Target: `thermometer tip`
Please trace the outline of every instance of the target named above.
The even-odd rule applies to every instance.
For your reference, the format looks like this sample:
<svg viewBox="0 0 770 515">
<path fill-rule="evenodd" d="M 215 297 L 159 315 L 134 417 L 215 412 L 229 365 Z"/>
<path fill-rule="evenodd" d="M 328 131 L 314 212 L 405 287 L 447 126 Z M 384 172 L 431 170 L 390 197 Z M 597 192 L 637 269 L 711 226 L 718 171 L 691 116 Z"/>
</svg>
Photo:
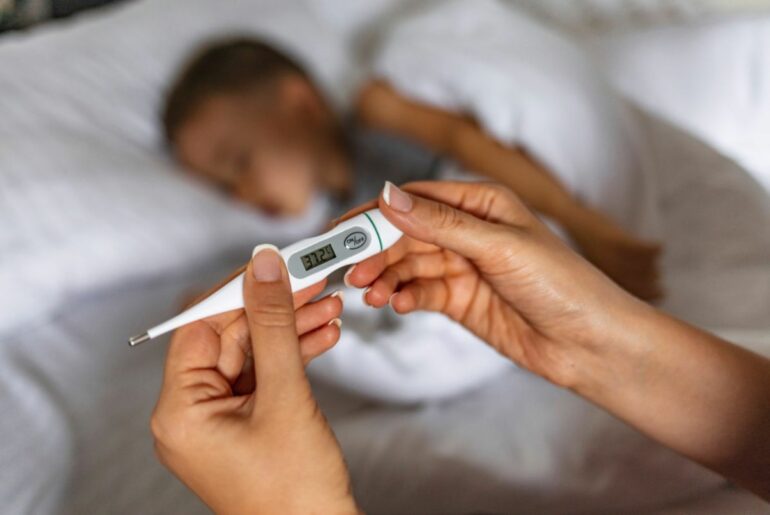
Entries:
<svg viewBox="0 0 770 515">
<path fill-rule="evenodd" d="M 142 334 L 133 336 L 128 339 L 128 342 L 129 346 L 133 347 L 143 343 L 150 340 L 150 337 L 148 333 L 144 333 Z"/>
</svg>

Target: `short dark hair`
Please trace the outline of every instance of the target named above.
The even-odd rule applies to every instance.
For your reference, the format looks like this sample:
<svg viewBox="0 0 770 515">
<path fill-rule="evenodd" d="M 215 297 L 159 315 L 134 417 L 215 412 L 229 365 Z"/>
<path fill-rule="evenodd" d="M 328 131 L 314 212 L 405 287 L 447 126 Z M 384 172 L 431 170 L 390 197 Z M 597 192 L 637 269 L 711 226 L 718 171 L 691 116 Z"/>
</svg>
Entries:
<svg viewBox="0 0 770 515">
<path fill-rule="evenodd" d="M 285 73 L 295 73 L 307 78 L 307 74 L 300 64 L 287 54 L 264 42 L 255 39 L 242 37 L 210 43 L 195 54 L 183 68 L 167 92 L 161 115 L 161 119 L 167 142 L 172 143 L 177 131 L 199 105 L 210 96 L 220 93 L 237 93 L 266 83 Z"/>
</svg>

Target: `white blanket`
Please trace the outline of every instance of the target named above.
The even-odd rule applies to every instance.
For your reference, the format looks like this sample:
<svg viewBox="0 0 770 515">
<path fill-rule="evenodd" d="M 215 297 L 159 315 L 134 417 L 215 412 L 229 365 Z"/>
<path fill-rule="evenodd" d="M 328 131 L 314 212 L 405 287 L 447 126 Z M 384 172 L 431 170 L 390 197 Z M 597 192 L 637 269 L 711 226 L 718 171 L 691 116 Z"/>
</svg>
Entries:
<svg viewBox="0 0 770 515">
<path fill-rule="evenodd" d="M 205 512 L 194 498 L 166 474 L 154 460 L 146 424 L 160 377 L 162 346 L 129 352 L 122 338 L 173 312 L 184 285 L 198 278 L 194 260 L 215 259 L 218 252 L 243 252 L 271 227 L 174 175 L 157 148 L 154 114 L 159 91 L 177 60 L 199 39 L 233 26 L 280 36 L 306 37 L 308 56 L 334 55 L 317 20 L 283 25 L 279 2 L 237 2 L 225 8 L 214 0 L 172 0 L 126 4 L 114 12 L 2 40 L 0 58 L 14 73 L 0 75 L 0 191 L 1 195 L 0 267 L 4 325 L 0 347 L 0 404 L 10 416 L 2 426 L 0 504 L 4 513 Z M 358 498 L 371 512 L 556 512 L 603 509 L 610 512 L 651 507 L 722 484 L 720 480 L 654 444 L 576 398 L 516 370 L 505 370 L 498 380 L 460 399 L 407 408 L 341 405 L 341 394 L 333 391 L 327 407 L 352 467 Z M 689 136 L 639 113 L 635 118 L 656 162 L 669 294 L 666 309 L 708 327 L 762 328 L 770 305 L 770 234 L 761 229 L 770 223 L 768 201 L 739 167 Z M 361 355 L 381 366 L 378 382 L 407 378 L 428 397 L 458 384 L 452 377 L 420 377 L 422 353 L 387 332 L 388 346 L 370 345 L 366 323 L 391 324 L 390 314 L 360 321 Z M 339 357 L 340 368 L 355 372 L 365 393 L 377 393 L 357 360 Z M 393 399 L 415 401 L 403 390 L 385 390 Z M 28 268 L 19 251 L 25 251 L 38 269 Z M 405 321 L 414 339 L 416 317 Z M 756 337 L 757 350 L 766 349 L 766 339 Z M 169 18 L 174 20 L 174 38 L 168 35 Z M 40 273 L 47 279 L 26 287 Z M 132 205 L 124 205 L 125 192 L 130 192 Z M 40 322 L 24 326 L 31 314 Z M 232 223 L 232 232 L 216 230 Z M 150 255 L 135 250 L 153 248 Z"/>
<path fill-rule="evenodd" d="M 345 89 L 346 54 L 337 37 L 322 31 L 315 17 L 300 4 L 285 5 L 276 1 L 240 2 L 222 10 L 216 2 L 202 0 L 177 0 L 160 2 L 136 2 L 122 7 L 112 16 L 81 20 L 77 29 L 62 24 L 31 33 L 3 38 L 0 56 L 5 71 L 0 76 L 0 293 L 0 334 L 61 308 L 67 301 L 84 293 L 134 278 L 170 273 L 216 253 L 248 248 L 263 240 L 284 244 L 321 228 L 330 213 L 320 198 L 302 219 L 278 223 L 239 207 L 175 172 L 161 149 L 157 117 L 160 98 L 172 74 L 190 52 L 204 41 L 223 34 L 255 33 L 279 42 L 318 67 L 316 74 L 329 91 L 339 92 Z M 264 16 L 255 16 L 257 6 Z M 168 31 L 170 19 L 175 29 Z"/>
<path fill-rule="evenodd" d="M 673 501 L 685 500 L 723 484 L 721 480 L 663 449 L 578 398 L 523 373 L 512 371 L 473 393 L 454 400 L 409 408 L 369 405 L 324 388 L 318 392 L 350 463 L 357 495 L 369 513 L 473 513 L 482 509 L 496 513 L 574 513 L 578 506 L 586 513 L 627 511 L 640 514 Z M 15 414 L 4 423 L 0 448 L 0 503 L 3 513 L 209 513 L 195 497 L 167 473 L 154 457 L 147 423 L 159 388 L 165 349 L 162 344 L 130 349 L 113 336 L 127 331 L 150 314 L 169 314 L 179 294 L 192 285 L 205 285 L 214 278 L 198 268 L 184 277 L 142 285 L 132 284 L 83 299 L 58 318 L 2 341 L 2 408 Z M 770 332 L 730 334 L 758 349 L 770 349 Z M 723 508 L 706 513 L 730 515 L 736 511 Z M 222 263 L 215 275 L 228 271 L 228 264 Z"/>
<path fill-rule="evenodd" d="M 215 255 L 240 253 L 245 261 L 252 246 L 265 240 L 281 245 L 319 232 L 331 217 L 328 199 L 320 195 L 302 217 L 277 221 L 235 205 L 177 171 L 162 150 L 156 115 L 164 88 L 181 61 L 199 45 L 222 34 L 245 33 L 272 41 L 297 54 L 339 105 L 346 103 L 354 71 L 341 36 L 322 25 L 317 14 L 299 1 L 250 0 L 224 9 L 214 0 L 173 0 L 127 4 L 109 16 L 82 20 L 77 27 L 56 26 L 21 36 L 9 37 L 0 48 L 0 60 L 15 73 L 0 75 L 0 270 L 0 314 L 0 334 L 9 334 L 36 319 L 65 310 L 68 303 L 89 293 L 135 280 L 144 281 L 179 273 Z M 316 364 L 311 371 L 328 381 L 366 396 L 392 402 L 410 403 L 451 396 L 478 385 L 511 366 L 450 321 L 428 314 L 401 321 L 351 302 L 347 313 L 363 322 L 350 324 L 337 351 Z M 414 334 L 428 327 L 430 336 L 414 343 Z M 136 333 L 160 320 L 150 318 L 131 331 Z M 165 26 L 170 18 L 175 20 L 174 36 L 170 39 Z"/>
<path fill-rule="evenodd" d="M 524 148 L 558 177 L 571 192 L 637 234 L 651 236 L 659 234 L 649 151 L 637 123 L 586 54 L 573 43 L 521 12 L 495 0 L 454 0 L 440 3 L 400 22 L 387 34 L 375 64 L 375 71 L 408 96 L 452 111 L 471 113 L 484 129 L 501 142 Z"/>
</svg>

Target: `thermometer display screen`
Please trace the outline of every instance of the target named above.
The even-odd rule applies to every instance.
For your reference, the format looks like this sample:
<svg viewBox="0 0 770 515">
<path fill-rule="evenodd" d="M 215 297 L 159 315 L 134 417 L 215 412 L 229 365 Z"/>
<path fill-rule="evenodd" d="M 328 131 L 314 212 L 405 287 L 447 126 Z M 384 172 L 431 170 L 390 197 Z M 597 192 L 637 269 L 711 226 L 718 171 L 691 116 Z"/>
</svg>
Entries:
<svg viewBox="0 0 770 515">
<path fill-rule="evenodd" d="M 308 271 L 336 258 L 336 255 L 331 244 L 330 244 L 313 251 L 307 254 L 301 255 L 301 261 L 305 270 Z"/>
</svg>

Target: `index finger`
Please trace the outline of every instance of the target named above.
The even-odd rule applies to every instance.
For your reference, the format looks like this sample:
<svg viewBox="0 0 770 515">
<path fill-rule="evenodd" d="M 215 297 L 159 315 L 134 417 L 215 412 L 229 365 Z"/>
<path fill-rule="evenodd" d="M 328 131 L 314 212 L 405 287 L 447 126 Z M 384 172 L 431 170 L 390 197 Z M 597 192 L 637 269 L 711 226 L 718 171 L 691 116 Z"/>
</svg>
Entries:
<svg viewBox="0 0 770 515">
<path fill-rule="evenodd" d="M 215 370 L 220 354 L 220 338 L 207 324 L 198 321 L 179 328 L 173 335 L 168 350 L 164 370 L 164 390 L 175 385 L 180 386 L 180 378 L 188 372 L 209 369 Z"/>
<path fill-rule="evenodd" d="M 413 194 L 448 205 L 473 216 L 495 224 L 501 224 L 518 227 L 530 226 L 535 216 L 518 197 L 507 187 L 495 182 L 427 181 L 406 183 L 402 189 Z"/>
<path fill-rule="evenodd" d="M 432 200 L 440 202 L 492 223 L 521 227 L 531 225 L 534 218 L 531 212 L 521 200 L 508 188 L 498 183 L 490 182 L 433 181 L 414 181 L 399 187 L 405 191 Z M 352 209 L 333 221 L 335 225 L 365 211 L 377 207 L 379 201 L 375 199 Z"/>
</svg>

